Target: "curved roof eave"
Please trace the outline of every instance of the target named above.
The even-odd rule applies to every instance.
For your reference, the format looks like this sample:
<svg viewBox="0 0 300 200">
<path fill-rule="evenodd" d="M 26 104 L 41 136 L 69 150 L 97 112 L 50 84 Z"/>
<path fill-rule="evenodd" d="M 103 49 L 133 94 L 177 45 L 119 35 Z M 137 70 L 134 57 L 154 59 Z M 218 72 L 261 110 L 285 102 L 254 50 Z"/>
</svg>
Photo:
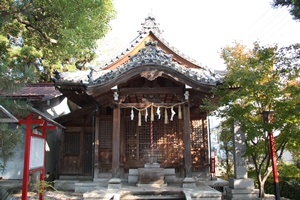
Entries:
<svg viewBox="0 0 300 200">
<path fill-rule="evenodd" d="M 163 75 L 169 77 L 178 82 L 184 83 L 184 84 L 188 85 L 194 89 L 204 92 L 210 92 L 211 88 L 215 86 L 219 83 L 219 80 L 213 79 L 209 79 L 202 74 L 192 70 L 188 70 L 181 66 L 176 63 L 172 63 L 171 65 L 161 63 L 159 64 L 154 62 L 146 63 L 136 66 L 131 65 L 119 68 L 109 71 L 107 75 L 102 77 L 99 77 L 95 80 L 90 83 L 87 88 L 87 94 L 91 95 L 95 94 L 97 96 L 107 92 L 107 91 L 116 86 L 129 80 L 134 77 L 138 76 L 142 76 L 141 73 L 146 71 L 150 74 L 148 75 L 151 76 L 151 74 L 159 74 L 158 77 Z M 146 77 L 145 78 L 151 79 L 151 77 Z"/>
<path fill-rule="evenodd" d="M 171 45 L 168 41 L 163 38 L 159 32 L 152 30 L 150 30 L 147 32 L 142 33 L 135 38 L 126 48 L 126 49 L 122 51 L 113 57 L 112 57 L 110 61 L 106 63 L 104 67 L 101 69 L 107 70 L 115 68 L 119 65 L 122 64 L 128 60 L 128 56 L 129 56 L 138 52 L 138 47 L 140 47 L 143 42 L 147 42 L 147 38 L 152 39 L 158 42 L 158 46 L 168 53 L 173 55 L 174 61 L 178 60 L 179 63 L 183 62 L 189 64 L 186 67 L 200 68 L 209 70 L 208 69 L 207 67 L 203 67 L 202 64 L 193 59 L 180 51 L 175 47 Z"/>
</svg>

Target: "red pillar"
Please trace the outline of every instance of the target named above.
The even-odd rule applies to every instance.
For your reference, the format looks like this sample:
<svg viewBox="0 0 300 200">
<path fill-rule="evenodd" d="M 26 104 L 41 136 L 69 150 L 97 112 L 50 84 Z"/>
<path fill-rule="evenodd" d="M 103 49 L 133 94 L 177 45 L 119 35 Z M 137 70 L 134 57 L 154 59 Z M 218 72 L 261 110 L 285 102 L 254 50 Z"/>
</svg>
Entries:
<svg viewBox="0 0 300 200">
<path fill-rule="evenodd" d="M 31 114 L 27 117 L 26 122 L 26 133 L 25 140 L 24 157 L 24 161 L 23 176 L 22 193 L 22 200 L 27 200 L 28 187 L 29 177 L 29 171 L 30 153 L 31 133 L 32 119 L 32 114 Z"/>
<path fill-rule="evenodd" d="M 272 162 L 273 179 L 274 183 L 275 197 L 276 200 L 279 200 L 280 198 L 279 182 L 277 166 L 276 155 L 275 144 L 273 132 L 269 132 L 270 148 L 270 154 Z"/>
<path fill-rule="evenodd" d="M 42 129 L 42 135 L 44 139 L 44 164 L 41 171 L 40 178 L 40 186 L 39 195 L 39 199 L 41 200 L 45 199 L 43 198 L 44 196 L 44 178 L 45 174 L 46 158 L 46 149 L 47 133 L 47 123 L 48 122 L 44 121 Z"/>
</svg>

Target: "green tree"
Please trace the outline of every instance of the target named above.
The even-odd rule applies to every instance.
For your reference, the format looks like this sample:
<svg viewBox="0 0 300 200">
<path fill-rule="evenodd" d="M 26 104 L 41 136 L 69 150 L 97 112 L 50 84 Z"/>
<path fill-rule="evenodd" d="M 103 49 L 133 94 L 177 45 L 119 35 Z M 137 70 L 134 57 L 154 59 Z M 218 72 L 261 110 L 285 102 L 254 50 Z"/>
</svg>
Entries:
<svg viewBox="0 0 300 200">
<path fill-rule="evenodd" d="M 31 104 L 15 99 L 6 98 L 4 93 L 16 90 L 24 84 L 40 81 L 49 81 L 51 73 L 55 70 L 71 70 L 84 68 L 85 63 L 93 58 L 97 40 L 102 38 L 110 29 L 109 24 L 110 20 L 115 17 L 115 12 L 111 0 L 83 0 L 79 1 L 71 0 L 0 0 L 0 79 L 1 83 L 0 88 L 0 104 L 18 118 L 25 118 L 29 113 Z M 0 125 L 0 156 L 3 162 L 0 167 L 3 171 L 6 162 L 12 154 L 15 146 L 18 140 L 11 128 L 6 124 Z"/>
<path fill-rule="evenodd" d="M 272 131 L 281 132 L 275 137 L 276 149 L 279 162 L 285 149 L 296 140 L 299 140 L 299 112 L 294 112 L 299 109 L 299 55 L 299 45 L 293 45 L 289 47 L 278 49 L 277 45 L 271 46 L 262 46 L 258 43 L 254 43 L 253 49 L 247 49 L 246 46 L 237 43 L 233 46 L 228 46 L 222 49 L 221 57 L 223 58 L 227 66 L 227 73 L 223 83 L 215 88 L 214 95 L 218 97 L 217 103 L 211 102 L 208 104 L 208 108 L 212 108 L 211 106 L 219 107 L 218 112 L 220 116 L 226 118 L 240 122 L 243 130 L 246 134 L 246 156 L 252 157 L 260 192 L 260 197 L 264 197 L 264 184 L 268 177 L 272 173 L 270 154 L 268 132 Z M 262 111 L 276 111 L 275 118 L 276 120 L 272 123 L 264 123 L 262 119 Z"/>
<path fill-rule="evenodd" d="M 300 21 L 300 0 L 273 0 L 273 7 L 278 8 L 276 7 L 281 7 L 285 6 L 289 8 L 289 11 L 291 15 L 292 15 L 294 19 L 298 21 L 299 19 Z"/>
<path fill-rule="evenodd" d="M 33 51 L 39 52 L 40 56 L 28 54 L 29 57 L 34 56 L 42 61 L 42 68 L 37 69 L 40 73 L 41 79 L 45 81 L 49 80 L 50 74 L 54 69 L 63 70 L 67 70 L 71 66 L 81 68 L 89 61 L 93 58 L 96 41 L 104 36 L 110 30 L 109 22 L 116 15 L 111 0 L 83 0 L 79 1 L 73 0 L 67 0 L 63 1 L 59 0 L 4 0 L 0 2 L 0 35 L 7 37 L 10 41 L 18 46 L 25 46 Z"/>
<path fill-rule="evenodd" d="M 233 142 L 233 137 L 231 129 L 231 124 L 233 123 L 229 120 L 226 120 L 222 122 L 221 127 L 221 131 L 219 141 L 220 139 L 220 150 L 223 150 L 225 153 L 225 160 L 222 160 L 223 165 L 225 169 L 225 178 L 226 180 L 231 173 L 232 165 L 232 160 Z"/>
</svg>

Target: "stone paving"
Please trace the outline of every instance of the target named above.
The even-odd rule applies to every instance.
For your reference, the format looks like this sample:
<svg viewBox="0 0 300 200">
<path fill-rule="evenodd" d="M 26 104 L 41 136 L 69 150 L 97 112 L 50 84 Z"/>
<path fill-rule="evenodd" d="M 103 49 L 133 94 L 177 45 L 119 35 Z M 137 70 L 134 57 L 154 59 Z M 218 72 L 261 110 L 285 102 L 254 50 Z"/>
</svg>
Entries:
<svg viewBox="0 0 300 200">
<path fill-rule="evenodd" d="M 179 183 L 170 185 L 166 187 L 138 187 L 125 183 L 121 189 L 109 189 L 106 187 L 98 187 L 91 191 L 87 192 L 60 191 L 46 191 L 44 195 L 44 199 L 54 200 L 59 199 L 64 200 L 99 199 L 117 200 L 120 199 L 124 200 L 137 199 L 185 199 L 189 200 L 196 199 L 202 199 L 208 197 L 211 199 L 221 199 L 222 194 L 216 190 L 213 189 L 203 182 L 197 182 L 197 186 L 194 188 L 182 188 Z M 12 194 L 5 199 L 12 200 L 21 199 L 21 183 L 14 181 L 0 181 L 0 186 L 7 188 L 7 191 L 13 191 L 8 188 L 14 188 L 13 194 Z M 28 199 L 39 199 L 38 193 L 30 192 L 28 194 Z"/>
</svg>

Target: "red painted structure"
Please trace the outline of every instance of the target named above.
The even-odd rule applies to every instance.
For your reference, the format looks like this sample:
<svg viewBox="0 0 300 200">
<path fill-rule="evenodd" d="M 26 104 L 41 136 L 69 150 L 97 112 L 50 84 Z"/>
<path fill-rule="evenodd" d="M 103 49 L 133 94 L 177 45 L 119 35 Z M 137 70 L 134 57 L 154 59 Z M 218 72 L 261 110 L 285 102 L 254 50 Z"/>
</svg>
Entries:
<svg viewBox="0 0 300 200">
<path fill-rule="evenodd" d="M 55 129 L 58 127 L 53 123 L 48 124 L 49 121 L 38 114 L 37 119 L 33 118 L 35 113 L 31 112 L 26 119 L 19 119 L 19 124 L 25 124 L 26 126 L 25 148 L 24 149 L 24 165 L 23 174 L 22 195 L 22 200 L 27 200 L 28 187 L 29 179 L 29 174 L 30 172 L 41 171 L 40 177 L 41 185 L 39 196 L 39 199 L 42 200 L 43 198 L 43 191 L 42 181 L 44 180 L 45 168 L 45 164 L 46 160 L 45 153 L 46 142 L 47 136 L 46 131 L 51 129 Z M 44 139 L 44 157 L 43 166 L 32 169 L 30 169 L 30 154 L 31 138 L 34 137 L 38 137 Z M 42 134 L 41 135 L 39 134 L 33 133 L 33 129 L 41 129 Z"/>
</svg>

